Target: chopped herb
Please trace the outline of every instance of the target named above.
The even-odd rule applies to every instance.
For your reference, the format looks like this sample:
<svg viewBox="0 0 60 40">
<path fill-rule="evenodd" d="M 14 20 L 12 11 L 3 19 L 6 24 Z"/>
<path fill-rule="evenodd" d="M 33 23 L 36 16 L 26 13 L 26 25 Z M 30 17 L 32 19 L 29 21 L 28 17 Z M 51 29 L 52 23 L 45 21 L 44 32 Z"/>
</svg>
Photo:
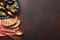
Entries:
<svg viewBox="0 0 60 40">
<path fill-rule="evenodd" d="M 6 4 L 4 1 L 3 4 Z"/>
<path fill-rule="evenodd" d="M 9 6 L 12 8 L 14 8 L 14 6 Z"/>
<path fill-rule="evenodd" d="M 0 11 L 0 15 L 2 12 L 3 11 Z"/>
</svg>

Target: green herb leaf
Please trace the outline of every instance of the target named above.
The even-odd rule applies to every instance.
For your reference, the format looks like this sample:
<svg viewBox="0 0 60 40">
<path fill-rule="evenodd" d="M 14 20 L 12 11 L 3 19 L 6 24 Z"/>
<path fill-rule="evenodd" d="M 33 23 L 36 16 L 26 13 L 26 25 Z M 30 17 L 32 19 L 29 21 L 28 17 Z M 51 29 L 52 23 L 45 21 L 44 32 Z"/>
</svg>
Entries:
<svg viewBox="0 0 60 40">
<path fill-rule="evenodd" d="M 0 14 L 2 14 L 2 11 L 0 11 Z"/>
<path fill-rule="evenodd" d="M 12 8 L 14 8 L 14 6 L 9 6 Z"/>
</svg>

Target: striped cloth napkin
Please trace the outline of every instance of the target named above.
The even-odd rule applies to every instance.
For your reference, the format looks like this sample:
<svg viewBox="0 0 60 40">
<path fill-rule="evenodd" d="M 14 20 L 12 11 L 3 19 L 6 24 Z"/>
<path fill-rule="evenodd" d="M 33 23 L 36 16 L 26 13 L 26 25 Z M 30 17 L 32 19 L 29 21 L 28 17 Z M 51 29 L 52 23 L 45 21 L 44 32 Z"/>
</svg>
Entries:
<svg viewBox="0 0 60 40">
<path fill-rule="evenodd" d="M 14 32 L 19 29 L 19 27 L 13 28 L 15 29 L 11 29 L 4 27 L 1 23 L 1 18 L 0 20 L 0 30 L 8 30 Z M 8 33 L 4 33 L 10 35 L 14 35 L 16 34 L 10 32 Z M 1 36 L 6 36 L 1 33 L 0 34 L 0 35 Z M 14 19 L 18 19 L 17 15 Z"/>
</svg>

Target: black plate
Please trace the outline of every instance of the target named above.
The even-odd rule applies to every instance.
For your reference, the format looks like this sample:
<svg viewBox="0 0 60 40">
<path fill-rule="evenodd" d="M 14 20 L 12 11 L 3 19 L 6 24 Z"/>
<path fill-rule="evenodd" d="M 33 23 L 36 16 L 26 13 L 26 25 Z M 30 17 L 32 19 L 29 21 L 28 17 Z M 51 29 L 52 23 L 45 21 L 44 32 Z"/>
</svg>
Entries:
<svg viewBox="0 0 60 40">
<path fill-rule="evenodd" d="M 17 0 L 14 2 L 17 5 L 14 9 L 16 9 L 17 10 L 16 13 L 11 12 L 12 11 L 6 8 L 6 5 L 7 3 L 9 3 L 9 1 L 11 1 L 11 0 L 4 0 L 4 2 L 6 2 L 6 4 L 4 6 L 0 5 L 1 6 L 5 8 L 5 10 L 3 12 L 5 11 L 7 16 L 3 16 L 1 13 L 0 16 L 1 19 L 11 18 L 14 17 L 19 14 L 20 6 L 19 6 L 19 3 L 18 0 Z M 10 12 L 12 13 L 12 16 L 9 15 L 7 12 L 7 11 L 10 11 Z M 3 1 L 0 1 L 0 2 L 3 2 Z M 11 6 L 11 4 L 9 4 Z M 0 10 L 1 11 L 1 9 Z M 13 0 L 12 1 L 13 1 Z"/>
</svg>

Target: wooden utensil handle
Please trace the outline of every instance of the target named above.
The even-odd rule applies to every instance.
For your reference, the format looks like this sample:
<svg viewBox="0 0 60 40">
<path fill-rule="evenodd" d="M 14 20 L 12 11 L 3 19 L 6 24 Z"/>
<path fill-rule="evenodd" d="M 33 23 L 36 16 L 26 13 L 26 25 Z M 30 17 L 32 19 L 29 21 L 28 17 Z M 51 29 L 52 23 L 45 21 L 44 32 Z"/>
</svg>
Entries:
<svg viewBox="0 0 60 40">
<path fill-rule="evenodd" d="M 12 38 L 15 40 L 21 40 L 19 37 L 15 36 L 8 35 L 1 31 L 0 30 L 0 34 L 1 32 L 2 34 Z"/>
<path fill-rule="evenodd" d="M 9 32 L 14 33 L 14 32 L 6 30 L 0 30 L 0 31 L 5 32 Z"/>
</svg>

